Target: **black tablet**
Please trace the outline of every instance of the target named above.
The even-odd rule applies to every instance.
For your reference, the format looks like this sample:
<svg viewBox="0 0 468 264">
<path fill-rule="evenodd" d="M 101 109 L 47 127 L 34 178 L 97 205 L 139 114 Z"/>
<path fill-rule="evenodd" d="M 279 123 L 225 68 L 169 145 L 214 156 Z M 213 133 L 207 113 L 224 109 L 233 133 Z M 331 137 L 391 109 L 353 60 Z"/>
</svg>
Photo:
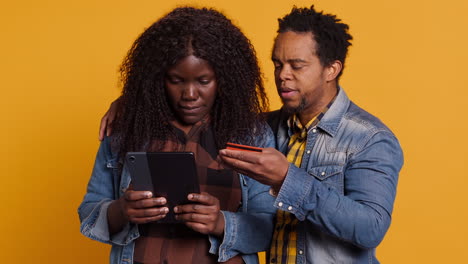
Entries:
<svg viewBox="0 0 468 264">
<path fill-rule="evenodd" d="M 169 212 L 166 217 L 157 222 L 168 223 L 173 223 L 177 222 L 175 219 L 173 209 L 176 205 L 188 203 L 187 196 L 190 193 L 200 193 L 196 166 L 193 152 L 128 152 L 125 161 L 130 173 L 132 185 L 134 190 L 143 191 L 151 191 L 154 197 L 165 197 L 168 202 Z"/>
</svg>

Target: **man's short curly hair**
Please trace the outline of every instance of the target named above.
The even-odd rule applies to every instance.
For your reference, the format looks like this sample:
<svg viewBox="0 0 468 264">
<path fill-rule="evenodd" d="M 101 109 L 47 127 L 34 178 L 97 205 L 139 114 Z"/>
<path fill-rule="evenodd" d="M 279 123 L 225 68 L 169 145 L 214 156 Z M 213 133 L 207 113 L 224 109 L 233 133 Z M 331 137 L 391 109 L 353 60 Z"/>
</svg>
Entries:
<svg viewBox="0 0 468 264">
<path fill-rule="evenodd" d="M 341 22 L 341 20 L 334 15 L 317 12 L 313 5 L 309 8 L 298 8 L 294 6 L 290 13 L 286 15 L 282 18 L 278 19 L 279 25 L 278 33 L 282 33 L 290 31 L 295 32 L 311 32 L 317 44 L 315 48 L 320 61 L 323 66 L 329 66 L 333 61 L 338 60 L 342 63 L 344 68 L 346 56 L 347 56 L 348 48 L 351 44 L 352 37 L 349 33 L 349 26 Z M 343 69 L 338 76 L 337 79 L 342 75 Z"/>
<path fill-rule="evenodd" d="M 175 117 L 168 103 L 165 88 L 165 78 L 168 69 L 186 56 L 193 55 L 208 62 L 213 69 L 216 77 L 217 89 L 216 97 L 211 114 L 217 147 L 223 147 L 227 141 L 235 141 L 251 143 L 260 131 L 257 122 L 261 112 L 267 110 L 268 104 L 254 48 L 240 29 L 221 13 L 213 9 L 185 7 L 175 9 L 154 23 L 139 36 L 129 51 L 120 69 L 123 86 L 123 90 L 118 109 L 118 118 L 113 125 L 114 134 L 121 154 L 127 151 L 143 150 L 145 145 L 152 140 L 166 141 L 174 131 L 170 123 Z"/>
</svg>

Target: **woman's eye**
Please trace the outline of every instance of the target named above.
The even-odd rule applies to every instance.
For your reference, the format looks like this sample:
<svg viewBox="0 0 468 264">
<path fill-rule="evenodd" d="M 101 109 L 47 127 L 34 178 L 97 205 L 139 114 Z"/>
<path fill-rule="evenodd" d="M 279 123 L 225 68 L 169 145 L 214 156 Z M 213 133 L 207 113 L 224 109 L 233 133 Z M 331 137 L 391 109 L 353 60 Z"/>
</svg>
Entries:
<svg viewBox="0 0 468 264">
<path fill-rule="evenodd" d="M 203 79 L 199 80 L 199 83 L 203 85 L 206 85 L 210 83 L 211 81 L 207 79 Z"/>
<path fill-rule="evenodd" d="M 181 79 L 172 77 L 170 77 L 169 76 L 168 81 L 173 84 L 177 84 L 181 82 Z"/>
</svg>

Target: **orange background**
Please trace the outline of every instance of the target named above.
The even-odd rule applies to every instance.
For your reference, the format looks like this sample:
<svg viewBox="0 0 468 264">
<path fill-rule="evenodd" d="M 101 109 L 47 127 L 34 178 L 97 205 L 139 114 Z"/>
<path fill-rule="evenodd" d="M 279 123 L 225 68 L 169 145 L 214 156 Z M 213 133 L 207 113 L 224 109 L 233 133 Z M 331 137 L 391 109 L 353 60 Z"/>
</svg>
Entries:
<svg viewBox="0 0 468 264">
<path fill-rule="evenodd" d="M 460 0 L 448 1 L 421 0 L 413 1 L 332 0 L 306 1 L 268 0 L 208 1 L 133 1 L 103 0 L 61 1 L 57 0 L 27 1 L 2 1 L 0 12 L 0 74 L 1 78 L 0 115 L 0 169 L 3 185 L 0 195 L 0 219 L 3 232 L 0 241 L 0 261 L 6 263 L 107 263 L 109 246 L 88 239 L 80 234 L 77 208 L 84 194 L 99 142 L 97 136 L 99 120 L 112 100 L 119 95 L 117 68 L 135 38 L 154 21 L 173 8 L 182 4 L 214 7 L 228 15 L 254 43 L 265 75 L 272 109 L 280 107 L 272 76 L 273 68 L 269 58 L 278 18 L 289 12 L 292 5 L 307 6 L 313 3 L 320 9 L 336 14 L 350 25 L 354 40 L 341 84 L 354 101 L 379 117 L 392 128 L 400 140 L 405 154 L 405 164 L 401 174 L 392 225 L 385 239 L 378 249 L 378 256 L 382 263 L 456 263 L 468 258 L 468 209 L 467 203 L 468 125 L 467 119 L 468 75 L 466 71 L 467 53 L 468 2 Z"/>
</svg>

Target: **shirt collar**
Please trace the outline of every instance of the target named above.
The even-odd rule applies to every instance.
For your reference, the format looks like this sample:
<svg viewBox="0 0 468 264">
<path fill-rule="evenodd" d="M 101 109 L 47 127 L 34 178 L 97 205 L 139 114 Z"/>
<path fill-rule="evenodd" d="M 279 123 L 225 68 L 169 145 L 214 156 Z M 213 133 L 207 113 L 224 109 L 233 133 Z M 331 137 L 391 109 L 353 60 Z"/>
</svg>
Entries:
<svg viewBox="0 0 468 264">
<path fill-rule="evenodd" d="M 337 96 L 335 94 L 335 96 L 319 114 L 310 120 L 306 126 L 304 127 L 301 123 L 296 113 L 290 116 L 287 123 L 289 132 L 290 135 L 298 133 L 302 133 L 304 130 L 308 132 L 310 129 L 318 125 L 318 124 L 325 114 L 330 108 L 334 102 Z"/>
</svg>

